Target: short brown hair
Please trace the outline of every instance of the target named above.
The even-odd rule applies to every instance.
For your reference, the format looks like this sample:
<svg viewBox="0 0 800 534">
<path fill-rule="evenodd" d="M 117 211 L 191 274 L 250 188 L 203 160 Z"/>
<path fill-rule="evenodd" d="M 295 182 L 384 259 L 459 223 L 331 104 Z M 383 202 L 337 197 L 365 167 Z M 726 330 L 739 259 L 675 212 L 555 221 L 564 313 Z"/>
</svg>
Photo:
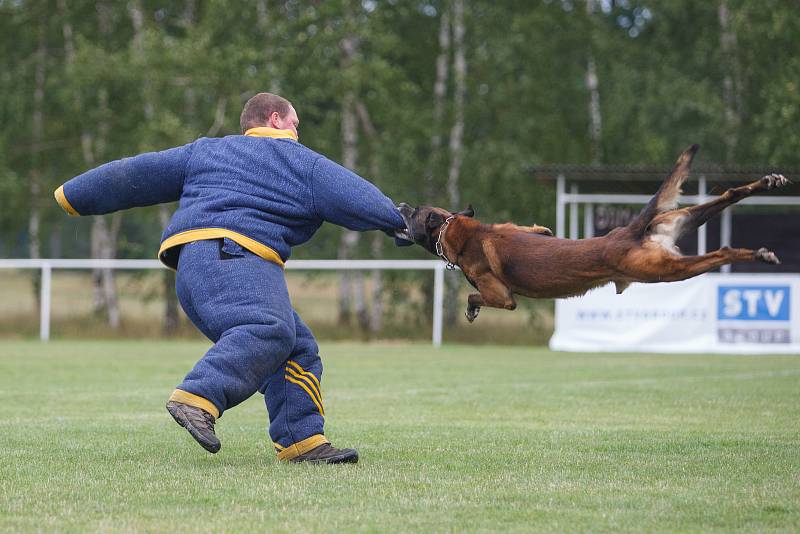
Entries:
<svg viewBox="0 0 800 534">
<path fill-rule="evenodd" d="M 240 117 L 240 122 L 241 132 L 244 133 L 249 129 L 261 126 L 266 126 L 268 117 L 274 112 L 277 112 L 281 118 L 285 118 L 290 111 L 291 103 L 283 97 L 273 94 L 264 92 L 257 94 L 249 99 L 246 103 Z"/>
</svg>

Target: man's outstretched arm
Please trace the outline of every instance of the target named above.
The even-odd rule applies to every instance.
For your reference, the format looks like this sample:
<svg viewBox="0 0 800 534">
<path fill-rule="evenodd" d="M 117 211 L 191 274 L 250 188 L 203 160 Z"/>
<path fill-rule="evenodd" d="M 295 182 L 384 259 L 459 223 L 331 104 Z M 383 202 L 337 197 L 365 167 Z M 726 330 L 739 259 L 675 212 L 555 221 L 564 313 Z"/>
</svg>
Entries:
<svg viewBox="0 0 800 534">
<path fill-rule="evenodd" d="M 175 201 L 180 198 L 185 176 L 186 166 L 192 151 L 192 143 L 184 146 L 157 152 L 147 153 L 107 163 L 71 179 L 55 191 L 55 197 L 60 206 L 71 215 L 98 215 L 131 208 Z"/>
<path fill-rule="evenodd" d="M 386 196 L 373 184 L 345 168 L 323 157 L 316 161 L 311 179 L 312 194 L 316 212 L 324 220 L 357 231 L 380 230 L 388 232 L 405 228 L 405 224 L 393 201 Z"/>
</svg>

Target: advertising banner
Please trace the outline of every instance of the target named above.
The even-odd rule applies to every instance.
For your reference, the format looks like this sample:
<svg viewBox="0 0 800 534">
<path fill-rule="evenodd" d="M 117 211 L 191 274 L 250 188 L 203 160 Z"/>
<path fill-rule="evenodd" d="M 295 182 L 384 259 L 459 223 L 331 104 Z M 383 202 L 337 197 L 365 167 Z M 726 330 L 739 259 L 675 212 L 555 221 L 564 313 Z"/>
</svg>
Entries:
<svg viewBox="0 0 800 534">
<path fill-rule="evenodd" d="M 800 353 L 800 274 L 759 275 L 710 273 L 683 282 L 654 284 L 633 284 L 621 295 L 617 295 L 613 284 L 592 291 L 582 297 L 556 301 L 555 331 L 550 341 L 552 350 L 589 352 L 606 351 L 610 352 L 723 353 L 755 354 Z"/>
</svg>

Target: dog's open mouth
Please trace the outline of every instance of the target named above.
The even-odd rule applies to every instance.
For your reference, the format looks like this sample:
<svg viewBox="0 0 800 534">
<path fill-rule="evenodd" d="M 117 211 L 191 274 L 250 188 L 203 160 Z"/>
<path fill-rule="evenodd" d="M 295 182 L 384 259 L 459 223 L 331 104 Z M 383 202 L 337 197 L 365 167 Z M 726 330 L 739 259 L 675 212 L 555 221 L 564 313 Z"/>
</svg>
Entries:
<svg viewBox="0 0 800 534">
<path fill-rule="evenodd" d="M 402 203 L 398 206 L 398 210 L 402 219 L 405 224 L 405 228 L 395 230 L 394 233 L 395 237 L 414 243 L 414 240 L 410 232 L 411 223 L 411 214 L 414 210 L 408 204 Z"/>
<path fill-rule="evenodd" d="M 400 230 L 395 230 L 394 232 L 394 236 L 400 239 L 402 239 L 408 241 L 413 242 L 413 238 L 412 238 L 408 229 L 402 229 Z"/>
</svg>

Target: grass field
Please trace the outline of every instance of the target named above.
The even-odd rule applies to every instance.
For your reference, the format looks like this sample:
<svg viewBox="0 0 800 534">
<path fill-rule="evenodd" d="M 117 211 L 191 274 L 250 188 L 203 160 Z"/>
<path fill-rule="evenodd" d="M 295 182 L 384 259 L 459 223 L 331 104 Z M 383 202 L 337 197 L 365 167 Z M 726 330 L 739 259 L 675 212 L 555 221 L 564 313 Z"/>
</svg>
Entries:
<svg viewBox="0 0 800 534">
<path fill-rule="evenodd" d="M 218 455 L 206 454 L 168 415 L 162 406 L 173 387 L 208 345 L 197 342 L 50 342 L 0 341 L 0 529 L 7 531 L 267 532 L 432 531 L 744 531 L 799 531 L 800 522 L 800 357 L 749 357 L 556 354 L 544 349 L 452 346 L 436 351 L 425 345 L 324 344 L 327 433 L 335 444 L 358 447 L 362 460 L 357 466 L 313 466 L 277 464 L 265 432 L 267 421 L 260 394 L 224 415 L 217 427 L 224 447 Z"/>
</svg>

